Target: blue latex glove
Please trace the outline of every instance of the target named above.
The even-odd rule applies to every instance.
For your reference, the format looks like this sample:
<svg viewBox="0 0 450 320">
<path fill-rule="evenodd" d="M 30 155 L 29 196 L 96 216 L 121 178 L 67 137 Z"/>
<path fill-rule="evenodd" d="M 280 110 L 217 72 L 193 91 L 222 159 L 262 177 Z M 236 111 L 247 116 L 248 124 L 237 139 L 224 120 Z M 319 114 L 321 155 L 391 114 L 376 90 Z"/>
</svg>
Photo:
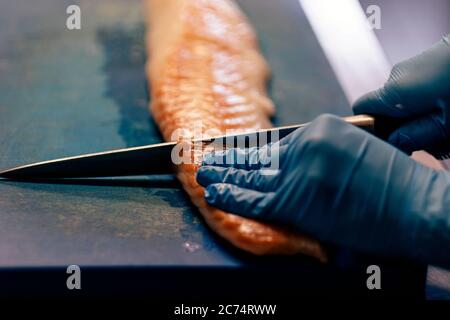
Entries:
<svg viewBox="0 0 450 320">
<path fill-rule="evenodd" d="M 392 70 L 389 79 L 383 87 L 362 97 L 354 104 L 353 109 L 356 114 L 367 114 L 382 115 L 395 118 L 400 118 L 404 123 L 389 136 L 389 142 L 408 153 L 418 150 L 426 149 L 441 144 L 450 145 L 450 35 L 423 53 L 398 64 Z"/>
<path fill-rule="evenodd" d="M 330 115 L 322 115 L 305 128 L 297 130 L 276 144 L 258 149 L 231 149 L 225 152 L 217 152 L 206 156 L 203 162 L 217 165 L 202 165 L 197 174 L 197 181 L 206 188 L 205 197 L 208 203 L 226 211 L 253 218 L 291 226 L 297 230 L 311 235 L 323 241 L 368 252 L 407 257 L 450 267 L 450 175 L 422 166 L 397 149 L 364 131 Z M 280 167 L 274 175 L 264 175 L 267 165 L 254 164 L 259 155 L 262 163 L 267 163 L 266 148 L 272 148 L 272 155 L 279 155 Z M 247 152 L 244 164 L 228 164 L 230 159 L 240 159 Z"/>
</svg>

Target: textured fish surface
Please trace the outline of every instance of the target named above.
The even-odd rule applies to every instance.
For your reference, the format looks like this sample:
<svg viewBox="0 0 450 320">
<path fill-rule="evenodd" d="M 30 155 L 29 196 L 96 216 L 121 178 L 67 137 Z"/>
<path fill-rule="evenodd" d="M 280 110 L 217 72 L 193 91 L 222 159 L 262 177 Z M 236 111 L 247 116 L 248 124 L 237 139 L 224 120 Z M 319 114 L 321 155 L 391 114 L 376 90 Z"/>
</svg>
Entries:
<svg viewBox="0 0 450 320">
<path fill-rule="evenodd" d="M 210 133 L 221 134 L 237 131 L 243 131 L 271 127 L 270 117 L 274 112 L 274 107 L 266 91 L 266 83 L 270 73 L 266 62 L 260 53 L 256 36 L 248 21 L 234 2 L 226 0 L 147 0 L 145 9 L 147 18 L 147 49 L 149 58 L 146 67 L 151 93 L 151 112 L 166 141 L 181 139 L 173 137 L 175 132 L 182 132 L 181 138 L 190 138 L 196 130 L 204 134 Z M 214 231 L 237 247 L 255 254 L 293 254 L 302 253 L 326 262 L 326 253 L 319 242 L 307 236 L 276 226 L 231 214 L 210 206 L 204 201 L 204 189 L 197 183 L 195 178 L 199 159 L 204 150 L 200 149 L 189 154 L 197 162 L 180 164 L 175 167 L 178 178 L 193 203 L 197 206 L 205 221 Z"/>
</svg>

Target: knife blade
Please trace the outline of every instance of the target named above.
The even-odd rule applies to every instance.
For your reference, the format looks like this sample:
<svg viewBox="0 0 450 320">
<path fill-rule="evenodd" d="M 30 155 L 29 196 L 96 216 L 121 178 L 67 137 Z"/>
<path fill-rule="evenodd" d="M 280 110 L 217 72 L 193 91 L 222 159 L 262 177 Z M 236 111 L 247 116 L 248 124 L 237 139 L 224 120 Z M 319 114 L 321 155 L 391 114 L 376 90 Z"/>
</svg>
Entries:
<svg viewBox="0 0 450 320">
<path fill-rule="evenodd" d="M 51 160 L 20 166 L 0 172 L 2 178 L 19 180 L 38 179 L 79 178 L 94 177 L 127 176 L 161 174 L 169 174 L 173 172 L 173 165 L 171 157 L 171 151 L 178 143 L 174 141 L 130 148 L 87 154 Z M 228 147 L 237 145 L 237 141 L 259 141 L 263 134 L 267 142 L 272 141 L 274 137 L 280 139 L 297 129 L 308 125 L 308 123 L 299 124 L 230 135 L 225 135 L 200 139 L 194 139 L 193 142 L 199 142 L 207 145 L 211 143 L 222 143 Z M 344 120 L 357 126 L 372 131 L 374 127 L 374 118 L 366 115 L 344 117 Z M 246 147 L 251 146 L 247 143 Z"/>
<path fill-rule="evenodd" d="M 177 145 L 176 141 L 168 142 L 88 154 L 51 160 L 20 166 L 0 172 L 0 178 L 18 180 L 76 178 L 103 177 L 133 176 L 140 175 L 169 174 L 173 173 L 172 149 Z M 262 140 L 266 143 L 281 139 L 297 129 L 307 126 L 310 122 L 300 124 L 285 126 L 230 135 L 225 135 L 191 140 L 195 143 L 200 143 L 204 146 L 214 143 L 220 146 L 229 147 L 249 147 Z M 388 138 L 390 133 L 401 125 L 400 120 L 382 117 L 365 115 L 356 115 L 342 118 L 347 122 L 365 130 L 384 140 Z M 444 142 L 424 149 L 439 160 L 450 158 L 450 143 Z"/>
</svg>

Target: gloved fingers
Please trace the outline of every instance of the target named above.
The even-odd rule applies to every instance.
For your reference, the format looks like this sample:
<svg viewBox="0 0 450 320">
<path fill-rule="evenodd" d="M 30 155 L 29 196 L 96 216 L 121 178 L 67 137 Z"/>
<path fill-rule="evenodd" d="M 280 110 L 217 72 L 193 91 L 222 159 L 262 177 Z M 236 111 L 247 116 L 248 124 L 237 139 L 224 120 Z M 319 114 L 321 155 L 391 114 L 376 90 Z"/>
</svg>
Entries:
<svg viewBox="0 0 450 320">
<path fill-rule="evenodd" d="M 261 148 L 257 151 L 257 155 L 250 155 L 249 158 L 249 163 L 253 163 L 258 160 L 260 164 L 259 167 L 260 170 L 270 169 L 271 170 L 277 170 L 281 167 L 281 163 L 285 160 L 289 145 L 286 143 L 281 144 L 282 140 L 278 141 L 280 142 L 268 144 Z M 247 166 L 247 170 L 252 170 L 252 166 Z M 256 159 L 252 159 L 252 158 L 257 157 Z"/>
<path fill-rule="evenodd" d="M 431 115 L 413 120 L 403 125 L 392 133 L 389 137 L 388 142 L 408 154 L 410 154 L 415 151 L 422 150 L 432 147 L 436 143 L 448 139 L 448 134 L 445 128 L 445 119 L 441 116 L 437 114 L 431 114 Z"/>
<path fill-rule="evenodd" d="M 270 143 L 260 148 L 254 147 L 246 149 L 237 148 L 233 148 L 225 150 L 216 151 L 206 154 L 203 159 L 202 165 L 211 165 L 225 167 L 233 167 L 238 169 L 251 170 L 257 170 L 263 167 L 275 167 L 286 150 L 288 146 L 280 146 L 279 143 Z"/>
<path fill-rule="evenodd" d="M 278 144 L 280 148 L 287 146 L 292 142 L 294 142 L 300 138 L 308 127 L 309 127 L 309 123 L 308 125 L 297 129 L 286 136 L 280 140 L 279 140 Z"/>
<path fill-rule="evenodd" d="M 437 99 L 447 96 L 450 88 L 450 73 L 448 72 L 450 63 L 450 50 L 448 37 L 444 37 L 442 41 L 438 42 L 429 49 L 422 53 L 409 59 L 396 64 L 392 69 L 388 80 L 383 87 L 375 91 L 369 93 L 362 97 L 354 104 L 353 109 L 356 114 L 367 113 L 377 115 L 383 115 L 393 117 L 413 117 L 424 116 L 434 111 L 436 107 L 435 104 Z"/>
<path fill-rule="evenodd" d="M 205 154 L 203 158 L 202 164 L 203 166 L 207 165 L 208 166 L 212 165 L 216 166 L 231 167 L 246 169 L 247 165 L 246 159 L 249 153 L 254 153 L 256 148 L 254 147 L 247 149 L 236 148 L 232 148 L 225 150 L 220 150 Z"/>
<path fill-rule="evenodd" d="M 249 171 L 241 169 L 237 169 L 232 167 L 227 168 L 223 167 L 209 166 L 202 166 L 197 173 L 197 182 L 204 187 L 206 187 L 211 184 L 218 183 L 223 183 L 232 184 L 244 188 L 262 191 L 267 191 L 276 188 L 276 182 L 278 179 L 278 173 L 274 171 L 269 174 L 264 174 L 264 170 L 253 170 Z"/>
<path fill-rule="evenodd" d="M 269 143 L 259 148 L 257 147 L 253 147 L 245 149 L 241 148 L 230 148 L 226 150 L 215 150 L 204 155 L 202 165 L 211 165 L 225 167 L 232 167 L 247 170 L 257 170 L 263 167 L 269 167 L 277 169 L 278 165 L 285 154 L 291 141 L 292 140 L 298 140 L 306 128 L 299 128 L 287 136 L 276 142 Z"/>
<path fill-rule="evenodd" d="M 385 87 L 370 92 L 366 94 L 357 100 L 352 107 L 355 114 L 361 114 L 382 115 L 392 117 L 400 118 L 409 116 L 408 112 L 404 110 L 404 106 L 399 102 L 399 98 L 392 95 L 388 93 L 390 89 Z"/>
<path fill-rule="evenodd" d="M 397 92 L 401 90 L 394 89 L 395 84 L 391 82 L 387 82 L 384 87 L 366 94 L 357 100 L 352 107 L 354 114 L 361 114 L 380 115 L 395 118 L 406 118 L 417 117 L 421 115 L 425 115 L 430 113 L 437 109 L 436 101 L 429 97 L 426 97 L 425 93 L 421 96 L 416 98 L 402 99 Z M 406 89 L 404 87 L 401 91 L 412 92 L 419 91 L 419 89 L 415 88 Z"/>
<path fill-rule="evenodd" d="M 251 218 L 259 218 L 264 219 L 264 217 L 269 211 L 270 204 L 274 197 L 274 193 L 265 193 L 253 190 L 242 188 L 231 184 L 219 183 L 217 184 L 212 184 L 207 187 L 205 191 L 205 198 L 207 203 L 222 210 Z"/>
</svg>

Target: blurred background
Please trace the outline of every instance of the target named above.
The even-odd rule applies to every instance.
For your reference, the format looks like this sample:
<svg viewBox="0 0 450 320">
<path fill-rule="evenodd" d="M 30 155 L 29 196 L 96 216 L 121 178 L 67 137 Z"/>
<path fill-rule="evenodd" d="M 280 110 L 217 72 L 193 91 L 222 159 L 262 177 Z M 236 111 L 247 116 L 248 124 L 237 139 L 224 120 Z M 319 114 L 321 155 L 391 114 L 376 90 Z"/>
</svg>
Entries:
<svg viewBox="0 0 450 320">
<path fill-rule="evenodd" d="M 364 10 L 371 5 L 378 5 L 381 10 L 382 28 L 374 31 L 383 48 L 390 63 L 393 64 L 412 56 L 426 49 L 443 36 L 450 33 L 450 0 L 445 0 L 359 0 Z"/>
</svg>

